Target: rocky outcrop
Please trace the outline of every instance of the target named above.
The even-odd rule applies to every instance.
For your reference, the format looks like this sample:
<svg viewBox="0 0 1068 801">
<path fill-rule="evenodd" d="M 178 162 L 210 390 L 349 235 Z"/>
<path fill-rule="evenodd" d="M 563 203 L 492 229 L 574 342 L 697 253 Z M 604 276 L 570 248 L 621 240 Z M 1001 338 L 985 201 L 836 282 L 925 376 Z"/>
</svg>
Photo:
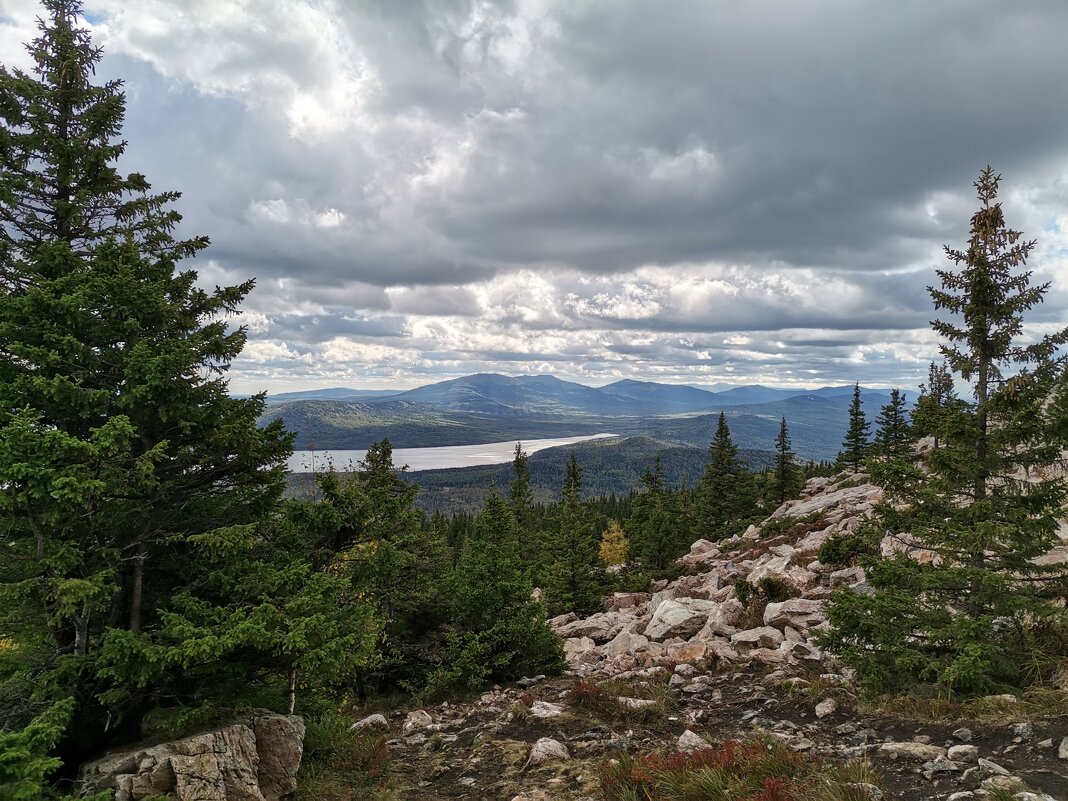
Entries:
<svg viewBox="0 0 1068 801">
<path fill-rule="evenodd" d="M 176 801 L 280 801 L 294 792 L 297 786 L 296 778 L 303 752 L 304 724 L 300 717 L 279 715 L 265 710 L 256 710 L 245 715 L 230 725 L 163 744 L 119 751 L 83 765 L 80 778 L 84 788 L 90 791 L 115 790 L 115 801 L 136 801 L 156 796 L 165 796 Z"/>
</svg>

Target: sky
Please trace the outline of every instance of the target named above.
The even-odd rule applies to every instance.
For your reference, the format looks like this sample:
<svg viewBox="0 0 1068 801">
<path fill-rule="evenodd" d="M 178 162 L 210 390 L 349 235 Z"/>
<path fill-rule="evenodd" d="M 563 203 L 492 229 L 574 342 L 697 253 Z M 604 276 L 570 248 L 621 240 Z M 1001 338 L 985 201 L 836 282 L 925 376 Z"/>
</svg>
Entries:
<svg viewBox="0 0 1068 801">
<path fill-rule="evenodd" d="M 1068 2 L 941 1 L 627 0 L 85 0 L 86 23 L 105 52 L 98 76 L 126 81 L 125 169 L 143 172 L 157 190 L 181 190 L 182 233 L 209 235 L 213 245 L 190 263 L 206 286 L 258 281 L 233 323 L 248 326 L 249 343 L 230 371 L 233 392 L 282 391 L 320 387 L 404 388 L 476 372 L 553 375 L 597 386 L 624 378 L 691 384 L 917 386 L 938 354 L 927 287 L 947 265 L 941 247 L 964 245 L 976 203 L 972 183 L 987 163 L 1003 175 L 1001 197 L 1009 224 L 1038 241 L 1030 264 L 1036 282 L 1053 281 L 1043 306 L 1029 314 L 1025 335 L 1036 336 L 1068 320 Z M 0 62 L 28 67 L 20 42 L 31 39 L 39 7 L 31 0 L 0 0 Z"/>
</svg>

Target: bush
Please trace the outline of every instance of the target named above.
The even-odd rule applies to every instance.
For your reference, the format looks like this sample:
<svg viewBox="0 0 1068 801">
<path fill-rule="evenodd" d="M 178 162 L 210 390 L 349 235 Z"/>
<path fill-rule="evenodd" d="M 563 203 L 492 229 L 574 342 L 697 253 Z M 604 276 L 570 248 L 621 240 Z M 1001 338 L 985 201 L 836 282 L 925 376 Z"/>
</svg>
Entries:
<svg viewBox="0 0 1068 801">
<path fill-rule="evenodd" d="M 352 720 L 336 712 L 329 712 L 308 719 L 304 745 L 304 756 L 299 776 L 296 797 L 299 801 L 373 801 L 391 797 L 390 778 L 390 758 L 386 735 L 351 730 Z"/>
<path fill-rule="evenodd" d="M 811 756 L 795 752 L 782 742 L 770 738 L 754 737 L 743 741 L 730 740 L 692 753 L 658 753 L 642 756 L 623 755 L 613 762 L 602 765 L 600 770 L 601 788 L 606 801 L 777 801 L 849 801 L 854 798 L 870 798 L 865 787 L 862 795 L 857 790 L 858 785 L 877 785 L 873 775 L 865 766 L 855 763 L 843 766 L 828 765 Z"/>
<path fill-rule="evenodd" d="M 856 533 L 844 533 L 833 535 L 821 546 L 818 556 L 819 561 L 823 564 L 841 566 L 849 566 L 857 564 L 862 556 L 878 556 L 880 538 L 877 531 L 865 527 Z"/>
</svg>

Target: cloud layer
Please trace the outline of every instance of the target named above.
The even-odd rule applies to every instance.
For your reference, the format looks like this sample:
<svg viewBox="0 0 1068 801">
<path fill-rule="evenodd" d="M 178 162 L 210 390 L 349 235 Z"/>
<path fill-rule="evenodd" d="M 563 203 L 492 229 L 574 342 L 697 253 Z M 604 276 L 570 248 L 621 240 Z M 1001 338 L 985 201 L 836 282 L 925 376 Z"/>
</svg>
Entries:
<svg viewBox="0 0 1068 801">
<path fill-rule="evenodd" d="M 242 319 L 249 327 L 250 344 L 232 372 L 235 391 L 314 385 L 406 386 L 478 370 L 554 373 L 598 384 L 626 376 L 699 384 L 716 382 L 917 384 L 936 351 L 927 292 L 944 243 L 962 244 L 973 205 L 970 183 L 988 162 L 1004 173 L 1003 195 L 1009 222 L 1041 241 L 1032 266 L 1055 286 L 1034 325 L 1053 325 L 1068 309 L 1068 64 L 1061 33 L 1068 28 L 1068 6 L 1058 0 L 1006 6 L 995 2 L 858 4 L 847 0 L 716 2 L 422 0 L 410 3 L 321 0 L 86 0 L 87 17 L 106 53 L 101 75 L 126 78 L 128 167 L 145 172 L 159 188 L 180 188 L 187 231 L 210 234 L 214 246 L 197 266 L 206 284 L 259 278 Z M 0 43 L 7 63 L 21 63 L 16 43 L 29 37 L 37 8 L 26 0 L 0 0 Z"/>
</svg>

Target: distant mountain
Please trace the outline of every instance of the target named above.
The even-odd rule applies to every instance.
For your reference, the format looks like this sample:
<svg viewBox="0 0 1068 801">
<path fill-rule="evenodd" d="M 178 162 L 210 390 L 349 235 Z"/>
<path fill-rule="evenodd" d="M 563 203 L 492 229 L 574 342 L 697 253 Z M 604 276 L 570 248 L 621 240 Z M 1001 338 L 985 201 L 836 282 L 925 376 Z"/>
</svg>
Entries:
<svg viewBox="0 0 1068 801">
<path fill-rule="evenodd" d="M 651 411 L 650 405 L 624 398 L 617 398 L 598 389 L 546 375 L 511 377 L 495 374 L 477 374 L 462 378 L 436 383 L 402 393 L 395 398 L 431 404 L 441 410 L 487 414 L 593 414 L 608 415 L 645 413 Z"/>
<path fill-rule="evenodd" d="M 723 393 L 716 393 L 684 385 L 676 385 L 638 381 L 627 379 L 601 387 L 598 391 L 617 399 L 622 404 L 637 404 L 661 414 L 699 411 L 723 405 L 720 399 Z"/>
<path fill-rule="evenodd" d="M 754 385 L 713 392 L 689 386 L 627 380 L 595 388 L 545 375 L 514 377 L 492 374 L 477 374 L 392 394 L 381 391 L 358 399 L 329 397 L 329 393 L 361 392 L 342 388 L 308 391 L 309 396 L 328 393 L 327 397 L 298 397 L 305 393 L 283 393 L 264 411 L 263 422 L 281 417 L 289 429 L 297 432 L 297 449 L 362 449 L 387 436 L 396 448 L 478 444 L 498 441 L 600 433 L 650 437 L 690 447 L 708 448 L 719 411 L 726 413 L 735 442 L 744 449 L 763 450 L 772 448 L 781 416 L 787 419 L 795 451 L 804 459 L 833 459 L 838 452 L 846 429 L 853 386 L 825 387 L 815 390 L 787 390 Z M 888 390 L 861 390 L 867 419 L 873 422 L 889 398 Z M 905 393 L 910 403 L 917 395 L 913 392 Z"/>
<path fill-rule="evenodd" d="M 366 390 L 346 388 L 324 388 L 272 394 L 267 395 L 267 404 L 281 403 L 296 400 L 354 400 L 370 398 L 379 398 L 397 395 L 401 391 L 395 390 Z"/>
</svg>

